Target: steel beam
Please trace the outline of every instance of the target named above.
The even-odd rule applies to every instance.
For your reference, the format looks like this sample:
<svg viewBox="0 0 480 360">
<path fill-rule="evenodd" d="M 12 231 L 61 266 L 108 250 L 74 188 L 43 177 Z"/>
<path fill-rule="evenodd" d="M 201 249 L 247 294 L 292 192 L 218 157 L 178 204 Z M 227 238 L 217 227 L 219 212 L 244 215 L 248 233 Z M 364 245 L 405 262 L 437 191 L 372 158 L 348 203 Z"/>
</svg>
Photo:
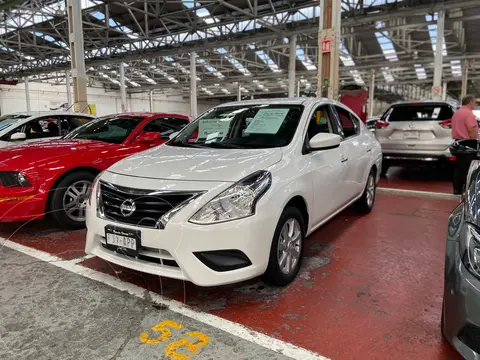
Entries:
<svg viewBox="0 0 480 360">
<path fill-rule="evenodd" d="M 295 95 L 295 83 L 296 73 L 295 75 L 296 69 L 296 53 L 297 41 L 297 37 L 294 35 L 289 38 L 289 52 L 288 75 L 288 97 L 292 99 Z"/>
<path fill-rule="evenodd" d="M 66 87 L 67 97 L 67 103 L 68 109 L 72 109 L 71 108 L 73 104 L 72 100 L 71 85 L 71 81 L 70 70 L 65 70 Z"/>
<path fill-rule="evenodd" d="M 87 82 L 84 53 L 84 41 L 83 32 L 82 11 L 80 1 L 74 0 L 68 0 L 67 6 L 68 14 L 68 21 L 69 37 L 71 56 L 71 63 L 73 82 L 74 104 L 75 110 L 78 112 L 88 113 L 87 86 Z"/>
<path fill-rule="evenodd" d="M 467 59 L 464 63 L 463 67 L 462 76 L 461 91 L 461 95 L 460 100 L 464 98 L 467 94 L 468 90 L 468 86 L 469 68 L 469 62 Z"/>
<path fill-rule="evenodd" d="M 434 78 L 432 90 L 432 99 L 436 101 L 441 100 L 442 95 L 441 88 L 442 84 L 443 64 L 443 51 L 445 23 L 445 11 L 441 9 L 438 13 L 437 29 L 437 33 L 435 49 Z"/>
<path fill-rule="evenodd" d="M 195 53 L 194 51 L 190 53 L 190 98 L 191 112 L 191 116 L 195 118 L 197 117 L 197 86 L 196 63 L 196 51 Z"/>
</svg>

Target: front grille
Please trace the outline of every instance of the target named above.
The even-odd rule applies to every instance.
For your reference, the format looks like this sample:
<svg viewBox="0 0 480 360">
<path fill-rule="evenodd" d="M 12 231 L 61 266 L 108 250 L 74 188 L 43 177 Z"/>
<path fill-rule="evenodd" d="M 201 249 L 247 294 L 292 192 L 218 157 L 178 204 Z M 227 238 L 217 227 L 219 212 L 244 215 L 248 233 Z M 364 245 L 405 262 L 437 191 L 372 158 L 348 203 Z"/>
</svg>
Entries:
<svg viewBox="0 0 480 360">
<path fill-rule="evenodd" d="M 201 192 L 179 192 L 155 190 L 141 190 L 123 187 L 103 182 L 100 182 L 100 206 L 102 207 L 103 213 L 106 218 L 122 223 L 144 227 L 155 228 L 164 228 L 160 218 L 173 210 L 177 210 L 199 195 Z M 129 207 L 124 207 L 126 203 Z"/>
<path fill-rule="evenodd" d="M 464 326 L 458 335 L 458 339 L 475 352 L 479 354 L 480 354 L 480 327 L 478 327 L 472 324 L 466 324 L 468 325 Z"/>
<path fill-rule="evenodd" d="M 168 251 L 161 249 L 153 249 L 146 247 L 142 246 L 139 251 L 138 258 L 140 260 L 157 264 L 162 266 L 166 266 L 179 269 L 178 263 L 176 262 Z M 112 251 L 116 251 L 113 249 L 104 242 L 101 243 L 103 248 Z M 133 258 L 133 257 L 127 254 L 121 254 L 128 257 Z"/>
</svg>

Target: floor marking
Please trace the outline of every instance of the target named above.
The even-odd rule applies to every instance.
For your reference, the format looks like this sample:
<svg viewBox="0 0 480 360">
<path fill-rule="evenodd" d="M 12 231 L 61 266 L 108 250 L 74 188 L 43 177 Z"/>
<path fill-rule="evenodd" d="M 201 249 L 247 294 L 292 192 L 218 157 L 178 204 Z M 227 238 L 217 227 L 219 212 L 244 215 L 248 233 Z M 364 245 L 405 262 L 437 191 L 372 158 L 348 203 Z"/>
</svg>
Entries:
<svg viewBox="0 0 480 360">
<path fill-rule="evenodd" d="M 78 259 L 70 260 L 65 260 L 39 250 L 22 245 L 0 237 L 0 248 L 4 246 L 40 260 L 50 263 L 55 266 L 90 279 L 107 285 L 122 291 L 125 291 L 134 296 L 144 299 L 147 292 L 152 301 L 160 305 L 166 306 L 169 310 L 190 318 L 197 321 L 219 329 L 225 332 L 296 360 L 331 360 L 323 356 L 308 350 L 261 333 L 248 328 L 242 325 L 219 317 L 208 313 L 197 311 L 178 301 L 166 298 L 156 293 L 148 291 L 136 285 L 122 281 L 117 278 L 77 264 Z"/>
<path fill-rule="evenodd" d="M 85 261 L 94 257 L 96 256 L 89 254 L 82 257 L 78 258 L 76 258 L 71 260 L 72 262 L 77 264 L 81 262 Z"/>
<path fill-rule="evenodd" d="M 462 198 L 458 195 L 455 195 L 446 193 L 411 190 L 391 188 L 386 188 L 380 187 L 376 189 L 380 193 L 392 194 L 399 195 L 412 195 L 424 197 L 430 197 L 442 199 L 456 200 L 460 200 Z"/>
</svg>

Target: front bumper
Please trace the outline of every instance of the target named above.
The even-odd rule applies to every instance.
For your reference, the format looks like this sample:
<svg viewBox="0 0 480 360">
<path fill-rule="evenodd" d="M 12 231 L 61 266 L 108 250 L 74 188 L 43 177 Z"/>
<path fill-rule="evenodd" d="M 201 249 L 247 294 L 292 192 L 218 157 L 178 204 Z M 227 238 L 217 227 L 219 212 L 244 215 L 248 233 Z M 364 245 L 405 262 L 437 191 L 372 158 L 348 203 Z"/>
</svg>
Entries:
<svg viewBox="0 0 480 360">
<path fill-rule="evenodd" d="M 480 360 L 480 281 L 467 270 L 461 261 L 457 242 L 448 240 L 446 252 L 444 303 L 444 318 L 443 333 L 445 337 L 466 360 Z"/>
<path fill-rule="evenodd" d="M 46 200 L 42 194 L 34 194 L 34 195 L 22 193 L 15 194 L 10 192 L 0 195 L 0 222 L 10 222 L 25 221 L 44 218 Z"/>
<path fill-rule="evenodd" d="M 256 214 L 248 218 L 211 225 L 198 225 L 187 222 L 191 216 L 197 212 L 199 208 L 229 185 L 210 184 L 211 190 L 183 208 L 172 217 L 163 229 L 159 229 L 123 224 L 107 219 L 97 217 L 95 196 L 92 200 L 92 205 L 88 206 L 86 220 L 87 230 L 86 253 L 97 256 L 109 262 L 138 271 L 166 277 L 189 281 L 199 286 L 214 286 L 235 283 L 262 275 L 267 269 L 272 239 L 278 220 L 277 212 L 267 209 L 267 204 L 260 199 L 257 205 Z M 107 225 L 120 229 L 126 229 L 140 231 L 141 243 L 138 256 L 134 257 L 119 253 L 106 247 L 105 240 L 105 229 Z M 142 187 L 160 189 L 170 185 L 165 180 L 141 179 Z M 198 184 L 190 182 L 176 182 L 175 185 L 184 190 L 202 190 L 198 188 L 184 189 L 188 186 L 207 186 L 207 184 Z M 129 178 L 120 175 L 114 178 L 118 185 L 128 186 Z M 218 262 L 223 262 L 220 267 Z"/>
</svg>

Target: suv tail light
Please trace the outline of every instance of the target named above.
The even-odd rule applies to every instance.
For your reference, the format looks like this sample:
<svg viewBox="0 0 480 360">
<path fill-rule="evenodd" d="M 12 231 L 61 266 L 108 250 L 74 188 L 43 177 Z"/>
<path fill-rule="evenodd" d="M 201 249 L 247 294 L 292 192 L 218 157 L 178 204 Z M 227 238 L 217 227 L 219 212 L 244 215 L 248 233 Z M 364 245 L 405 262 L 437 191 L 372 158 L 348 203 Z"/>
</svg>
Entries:
<svg viewBox="0 0 480 360">
<path fill-rule="evenodd" d="M 445 129 L 451 129 L 452 127 L 451 123 L 451 119 L 450 119 L 448 120 L 447 120 L 440 122 L 440 126 Z"/>
<path fill-rule="evenodd" d="M 375 128 L 380 129 L 381 129 L 385 128 L 389 126 L 389 123 L 385 121 L 381 120 L 378 120 L 375 124 Z"/>
</svg>

